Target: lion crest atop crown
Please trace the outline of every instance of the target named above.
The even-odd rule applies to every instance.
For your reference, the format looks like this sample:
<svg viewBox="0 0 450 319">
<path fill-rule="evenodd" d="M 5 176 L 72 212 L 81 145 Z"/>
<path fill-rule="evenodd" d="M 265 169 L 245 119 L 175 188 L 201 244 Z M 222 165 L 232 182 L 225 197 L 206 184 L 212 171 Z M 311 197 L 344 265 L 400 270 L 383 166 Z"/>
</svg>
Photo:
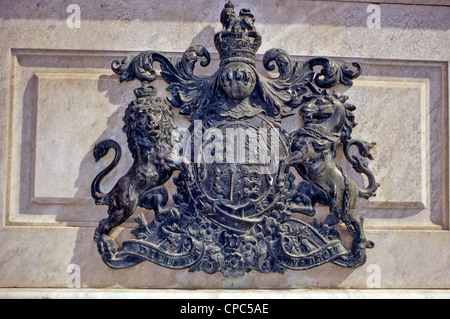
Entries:
<svg viewBox="0 0 450 319">
<path fill-rule="evenodd" d="M 262 38 L 258 32 L 257 34 L 254 24 L 255 20 L 254 16 L 249 9 L 241 9 L 237 17 L 234 9 L 234 5 L 229 1 L 225 5 L 221 13 L 220 21 L 223 27 L 223 30 L 215 34 L 214 41 L 216 48 L 219 53 L 222 66 L 231 62 L 243 62 L 251 64 L 254 64 L 255 59 L 255 55 L 261 44 Z"/>
</svg>

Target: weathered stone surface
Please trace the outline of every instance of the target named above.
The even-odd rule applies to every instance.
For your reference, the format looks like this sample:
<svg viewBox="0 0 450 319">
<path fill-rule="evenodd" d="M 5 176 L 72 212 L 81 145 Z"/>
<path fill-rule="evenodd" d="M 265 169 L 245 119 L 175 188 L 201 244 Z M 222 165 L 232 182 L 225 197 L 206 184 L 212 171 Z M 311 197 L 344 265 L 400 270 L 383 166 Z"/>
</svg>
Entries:
<svg viewBox="0 0 450 319">
<path fill-rule="evenodd" d="M 381 288 L 450 288 L 449 186 L 448 139 L 448 62 L 450 58 L 450 7 L 438 1 L 427 1 L 427 5 L 381 4 L 381 28 L 367 28 L 367 3 L 331 1 L 246 1 L 235 6 L 251 8 L 263 40 L 257 59 L 261 70 L 262 53 L 273 47 L 283 48 L 297 60 L 304 60 L 309 56 L 331 56 L 362 63 L 363 74 L 346 93 L 357 107 L 355 137 L 377 142 L 371 164 L 381 185 L 377 197 L 359 204 L 366 218 L 367 236 L 377 244 L 368 254 L 367 265 L 359 269 L 344 269 L 330 264 L 300 273 L 288 271 L 284 274 L 261 275 L 254 273 L 236 278 L 168 270 L 146 262 L 127 270 L 111 270 L 101 262 L 92 239 L 94 226 L 106 213 L 89 198 L 90 180 L 110 161 L 108 157 L 96 165 L 91 155 L 93 142 L 114 137 L 126 150 L 126 141 L 121 129 L 124 109 L 133 98 L 133 89 L 138 83 L 118 83 L 118 77 L 110 71 L 110 61 L 148 49 L 159 50 L 177 56 L 192 44 L 203 44 L 213 55 L 213 64 L 198 73 L 207 74 L 214 71 L 218 60 L 212 37 L 219 29 L 218 16 L 222 7 L 203 0 L 189 1 L 189 10 L 178 1 L 76 1 L 81 10 L 81 29 L 70 29 L 66 22 L 68 4 L 50 0 L 37 3 L 18 1 L 0 4 L 0 27 L 4 35 L 0 49 L 0 57 L 3 66 L 0 70 L 0 188 L 1 220 L 0 287 L 67 287 L 67 268 L 70 263 L 80 265 L 82 288 L 132 288 L 368 288 L 374 269 L 379 269 Z M 126 159 L 104 185 L 110 188 L 131 164 L 130 156 Z M 114 233 L 119 238 L 128 238 L 132 221 Z M 294 131 L 298 118 L 291 118 L 283 124 Z M 176 115 L 179 127 L 187 124 L 182 116 Z M 164 82 L 157 83 L 160 92 L 164 92 Z"/>
</svg>

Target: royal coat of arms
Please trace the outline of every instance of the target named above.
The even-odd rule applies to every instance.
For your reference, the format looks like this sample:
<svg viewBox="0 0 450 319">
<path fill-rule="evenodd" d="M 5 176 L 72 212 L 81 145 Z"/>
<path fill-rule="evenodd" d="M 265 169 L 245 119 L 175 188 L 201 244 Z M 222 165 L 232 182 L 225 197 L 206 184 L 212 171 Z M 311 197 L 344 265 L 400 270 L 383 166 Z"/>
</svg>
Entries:
<svg viewBox="0 0 450 319">
<path fill-rule="evenodd" d="M 222 10 L 220 19 L 223 29 L 215 35 L 214 42 L 220 57 L 220 68 L 209 77 L 198 77 L 193 73 L 197 60 L 203 68 L 210 63 L 210 53 L 202 46 L 191 46 L 180 59 L 170 59 L 157 51 L 148 51 L 112 63 L 112 68 L 122 81 L 140 80 L 142 86 L 135 90 L 135 98 L 126 109 L 123 127 L 134 162 L 128 171 L 108 193 L 101 192 L 101 180 L 120 162 L 121 148 L 114 140 L 105 140 L 96 144 L 93 152 L 97 162 L 111 149 L 115 150 L 115 158 L 92 182 L 91 192 L 96 204 L 108 206 L 108 216 L 99 222 L 94 238 L 103 261 L 112 268 L 126 268 L 147 260 L 167 268 L 213 273 L 220 272 L 225 276 L 241 276 L 250 271 L 283 273 L 285 269 L 304 270 L 330 262 L 345 267 L 358 267 L 366 262 L 366 249 L 374 247 L 374 243 L 366 238 L 363 227 L 363 219 L 355 209 L 359 197 L 368 198 L 375 195 L 378 185 L 366 161 L 373 158 L 370 151 L 375 144 L 352 138 L 352 129 L 356 125 L 353 113 L 355 106 L 346 102 L 348 97 L 331 90 L 339 84 L 349 86 L 360 74 L 360 67 L 356 62 L 350 66 L 339 60 L 323 57 L 313 58 L 303 63 L 293 62 L 286 51 L 272 48 L 263 55 L 264 68 L 272 72 L 277 67 L 278 77 L 272 78 L 259 74 L 255 67 L 255 55 L 263 40 L 255 28 L 255 18 L 249 9 L 241 9 L 238 15 L 230 1 Z M 138 225 L 132 232 L 136 239 L 124 241 L 120 246 L 110 235 L 112 230 L 124 222 L 134 213 L 137 205 L 155 213 L 150 221 L 147 214 L 139 214 L 135 219 Z M 340 147 L 355 171 L 367 176 L 368 186 L 359 186 L 334 160 Z M 168 84 L 169 99 L 158 97 L 156 89 L 149 84 L 157 78 L 153 63 L 159 63 L 162 77 Z M 283 128 L 281 120 L 297 113 L 301 116 L 299 129 L 290 133 Z M 178 130 L 174 123 L 173 106 L 193 123 L 187 130 Z M 341 241 L 341 234 L 334 226 L 341 222 L 353 238 L 352 246 L 346 249 Z M 317 204 L 329 206 L 329 214 L 323 221 L 315 218 Z M 171 177 L 177 188 L 177 195 L 169 193 L 164 185 Z M 175 204 L 168 207 L 167 202 L 171 195 Z"/>
</svg>

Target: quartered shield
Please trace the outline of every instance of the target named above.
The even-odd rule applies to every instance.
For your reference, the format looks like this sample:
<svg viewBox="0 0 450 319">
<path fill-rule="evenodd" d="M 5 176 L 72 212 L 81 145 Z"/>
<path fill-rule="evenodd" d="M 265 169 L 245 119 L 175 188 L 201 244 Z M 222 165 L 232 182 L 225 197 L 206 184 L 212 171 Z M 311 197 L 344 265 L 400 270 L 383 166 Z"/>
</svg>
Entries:
<svg viewBox="0 0 450 319">
<path fill-rule="evenodd" d="M 280 173 L 278 164 L 281 158 L 287 155 L 286 141 L 276 126 L 267 121 L 260 121 L 264 125 L 257 125 L 246 122 L 224 122 L 202 129 L 203 139 L 200 148 L 196 147 L 195 158 L 192 168 L 192 174 L 195 180 L 194 184 L 190 187 L 192 196 L 200 213 L 225 228 L 241 233 L 245 232 L 255 224 L 261 222 L 263 217 L 277 200 L 280 194 L 276 188 L 276 182 Z M 195 138 L 194 132 L 191 145 L 194 150 Z"/>
</svg>

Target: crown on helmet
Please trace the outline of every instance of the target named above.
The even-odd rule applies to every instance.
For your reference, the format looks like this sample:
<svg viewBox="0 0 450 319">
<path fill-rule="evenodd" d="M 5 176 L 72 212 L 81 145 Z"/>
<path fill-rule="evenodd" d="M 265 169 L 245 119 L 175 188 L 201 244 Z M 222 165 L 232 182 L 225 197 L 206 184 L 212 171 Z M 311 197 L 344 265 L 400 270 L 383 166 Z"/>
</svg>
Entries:
<svg viewBox="0 0 450 319">
<path fill-rule="evenodd" d="M 237 17 L 234 10 L 234 5 L 229 1 L 225 5 L 220 17 L 220 21 L 223 26 L 223 30 L 217 33 L 214 38 L 215 45 L 220 55 L 221 65 L 227 64 L 231 62 L 242 62 L 254 64 L 255 60 L 255 55 L 261 44 L 262 40 L 261 36 L 256 31 L 254 25 L 255 20 L 254 16 L 249 9 L 242 9 Z"/>
</svg>

